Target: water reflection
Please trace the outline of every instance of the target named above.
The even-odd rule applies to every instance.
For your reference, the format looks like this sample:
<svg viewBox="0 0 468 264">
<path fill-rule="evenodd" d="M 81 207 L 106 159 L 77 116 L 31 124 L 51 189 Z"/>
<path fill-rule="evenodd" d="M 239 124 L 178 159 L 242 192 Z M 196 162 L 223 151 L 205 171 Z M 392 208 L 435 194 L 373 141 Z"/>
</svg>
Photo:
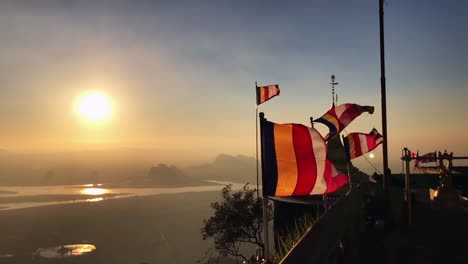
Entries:
<svg viewBox="0 0 468 264">
<path fill-rule="evenodd" d="M 86 187 L 97 187 L 95 186 L 99 187 L 103 185 L 101 184 L 85 184 L 81 186 Z"/>
<path fill-rule="evenodd" d="M 95 245 L 89 244 L 72 244 L 68 245 L 65 245 L 48 248 L 41 248 L 36 251 L 34 255 L 36 255 L 40 256 L 44 258 L 59 258 L 57 259 L 71 257 L 75 256 L 79 256 L 87 254 L 96 250 L 96 249 Z"/>
<path fill-rule="evenodd" d="M 87 202 L 95 202 L 100 201 L 94 198 L 100 198 L 101 193 L 106 195 L 102 200 L 124 198 L 134 196 L 140 196 L 194 192 L 217 191 L 221 190 L 226 184 L 233 184 L 233 190 L 239 190 L 243 188 L 244 184 L 218 181 L 210 181 L 210 182 L 219 184 L 219 185 L 167 188 L 158 188 L 154 187 L 150 188 L 102 188 L 98 185 L 105 186 L 101 184 L 90 184 L 86 186 L 82 185 L 70 185 L 60 186 L 56 185 L 52 186 L 27 186 L 1 187 L 1 190 L 10 192 L 13 194 L 1 195 L 1 197 L 21 198 L 24 196 L 51 196 L 62 197 L 59 195 L 75 195 L 79 194 L 83 195 L 79 199 L 67 200 L 52 200 L 42 201 L 40 200 L 27 202 L 19 201 L 6 202 L 0 204 L 0 211 L 49 205 L 66 204 L 80 202 L 84 202 L 89 199 Z M 92 189 L 90 191 L 86 189 Z"/>
<path fill-rule="evenodd" d="M 101 188 L 85 188 L 80 191 L 81 194 L 90 195 L 100 195 L 105 194 L 111 192 L 107 189 Z"/>
<path fill-rule="evenodd" d="M 87 202 L 96 202 L 101 201 L 105 198 L 101 197 L 98 197 L 94 198 L 84 200 Z"/>
</svg>

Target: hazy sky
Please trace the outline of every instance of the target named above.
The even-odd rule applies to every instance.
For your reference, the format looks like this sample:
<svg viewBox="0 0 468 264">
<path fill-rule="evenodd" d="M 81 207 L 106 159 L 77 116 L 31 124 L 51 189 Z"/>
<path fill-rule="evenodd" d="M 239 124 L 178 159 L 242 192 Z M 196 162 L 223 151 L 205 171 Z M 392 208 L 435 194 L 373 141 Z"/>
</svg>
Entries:
<svg viewBox="0 0 468 264">
<path fill-rule="evenodd" d="M 129 1 L 4 1 L 0 2 L 0 148 L 15 152 L 39 152 L 126 148 L 151 148 L 170 149 L 181 153 L 212 157 L 218 153 L 255 155 L 255 80 L 261 85 L 280 84 L 281 95 L 259 106 L 269 120 L 276 122 L 294 122 L 307 124 L 310 116 L 318 118 L 330 108 L 330 75 L 335 73 L 338 83 L 339 103 L 354 103 L 377 106 L 374 115 L 363 114 L 348 128 L 347 132 L 368 132 L 374 127 L 381 130 L 378 16 L 378 0 L 342 1 Z M 401 149 L 405 147 L 425 153 L 436 149 L 452 151 L 460 155 L 468 155 L 468 102 L 468 51 L 467 1 L 388 0 L 385 9 L 387 76 L 388 134 L 391 167 L 399 170 Z M 97 90 L 110 96 L 114 107 L 111 118 L 92 124 L 76 114 L 74 106 L 78 97 L 89 90 Z M 381 146 L 373 162 L 381 169 Z M 370 165 L 361 160 L 354 162 L 366 171 Z"/>
</svg>

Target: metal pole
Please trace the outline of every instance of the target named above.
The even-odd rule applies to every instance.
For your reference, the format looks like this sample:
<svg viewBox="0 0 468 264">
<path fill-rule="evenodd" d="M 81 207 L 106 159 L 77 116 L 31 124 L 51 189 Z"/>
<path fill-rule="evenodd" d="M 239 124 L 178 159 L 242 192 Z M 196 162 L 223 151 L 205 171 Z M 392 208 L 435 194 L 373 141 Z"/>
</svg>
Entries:
<svg viewBox="0 0 468 264">
<path fill-rule="evenodd" d="M 335 106 L 335 91 L 334 86 L 340 84 L 337 82 L 335 82 L 335 75 L 332 75 L 331 78 L 331 83 L 330 83 L 332 86 L 332 108 L 336 107 Z"/>
<path fill-rule="evenodd" d="M 348 154 L 346 149 L 346 145 L 345 143 L 345 148 L 344 148 L 345 150 L 346 162 L 347 176 L 348 174 L 349 185 L 350 189 L 352 189 L 352 185 L 350 169 L 350 164 L 351 162 L 349 157 L 348 159 Z M 346 142 L 345 136 L 342 135 L 342 138 L 343 142 Z"/>
<path fill-rule="evenodd" d="M 265 247 L 264 258 L 268 264 L 268 262 L 270 253 L 269 252 L 269 241 L 268 222 L 268 216 L 267 218 L 268 210 L 268 197 L 264 196 L 263 197 L 263 217 L 264 237 L 264 245 Z"/>
<path fill-rule="evenodd" d="M 255 129 L 256 139 L 256 183 L 257 197 L 257 201 L 259 198 L 259 178 L 258 153 L 258 101 L 256 101 L 256 106 L 255 121 L 255 125 L 256 131 Z M 258 100 L 258 89 L 257 82 L 255 82 L 256 96 L 257 97 L 256 100 Z"/>
<path fill-rule="evenodd" d="M 383 184 L 384 188 L 385 210 L 385 226 L 387 230 L 392 219 L 390 212 L 390 178 L 388 164 L 388 148 L 387 125 L 387 120 L 386 97 L 386 88 L 385 65 L 384 42 L 384 12 L 383 8 L 384 0 L 379 0 L 379 18 L 380 40 L 380 52 L 381 72 L 381 76 L 380 80 L 381 84 L 381 101 L 382 113 L 383 147 Z"/>
<path fill-rule="evenodd" d="M 350 164 L 347 160 L 346 165 L 347 171 L 349 183 L 349 188 L 352 189 L 352 184 L 350 170 Z"/>
<path fill-rule="evenodd" d="M 411 158 L 406 148 L 404 154 L 403 158 L 405 162 L 405 191 L 407 204 L 408 216 L 407 222 L 408 220 L 408 225 L 412 225 L 412 199 L 411 188 L 411 184 L 410 167 L 409 169 Z"/>
<path fill-rule="evenodd" d="M 269 256 L 269 244 L 268 223 L 268 216 L 267 218 L 268 210 L 268 200 L 266 196 L 262 195 L 263 197 L 263 218 L 264 238 L 264 258 L 266 262 L 268 262 Z M 263 138 L 263 122 L 266 121 L 263 111 L 259 114 L 260 122 L 260 135 L 261 133 Z M 262 178 L 264 178 L 263 165 L 263 154 L 261 158 L 262 160 Z M 263 140 L 261 140 L 261 147 L 263 153 Z M 263 185 L 264 189 L 265 185 Z"/>
</svg>

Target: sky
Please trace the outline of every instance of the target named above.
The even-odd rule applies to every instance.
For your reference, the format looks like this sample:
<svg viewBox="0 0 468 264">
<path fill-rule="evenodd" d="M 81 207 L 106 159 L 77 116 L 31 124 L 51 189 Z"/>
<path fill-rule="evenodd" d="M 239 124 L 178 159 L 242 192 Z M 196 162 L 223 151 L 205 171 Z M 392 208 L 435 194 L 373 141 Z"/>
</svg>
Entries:
<svg viewBox="0 0 468 264">
<path fill-rule="evenodd" d="M 268 120 L 279 123 L 300 123 L 308 125 L 310 117 L 318 118 L 331 107 L 330 75 L 336 75 L 338 103 L 353 103 L 376 106 L 374 115 L 364 114 L 347 127 L 347 132 L 368 132 L 374 127 L 382 131 L 381 111 L 378 7 L 378 0 L 342 1 L 119 1 L 22 1 L 0 0 L 0 148 L 14 153 L 39 153 L 119 149 L 158 149 L 183 155 L 209 159 L 220 153 L 255 155 L 255 81 L 260 85 L 279 84 L 282 94 L 259 106 Z M 385 7 L 385 41 L 389 159 L 392 170 L 401 170 L 401 148 L 407 147 L 422 154 L 436 150 L 447 150 L 461 156 L 468 156 L 468 143 L 465 136 L 468 132 L 468 87 L 468 19 L 464 12 L 468 7 L 467 1 L 415 0 L 411 1 L 387 0 Z M 99 122 L 91 122 L 76 113 L 77 98 L 90 91 L 97 91 L 109 96 L 112 106 L 111 116 Z M 371 162 L 378 170 L 382 168 L 382 148 L 378 147 Z M 364 157 L 354 163 L 364 171 L 374 170 Z M 327 131 L 317 123 L 317 127 L 324 135 Z"/>
</svg>

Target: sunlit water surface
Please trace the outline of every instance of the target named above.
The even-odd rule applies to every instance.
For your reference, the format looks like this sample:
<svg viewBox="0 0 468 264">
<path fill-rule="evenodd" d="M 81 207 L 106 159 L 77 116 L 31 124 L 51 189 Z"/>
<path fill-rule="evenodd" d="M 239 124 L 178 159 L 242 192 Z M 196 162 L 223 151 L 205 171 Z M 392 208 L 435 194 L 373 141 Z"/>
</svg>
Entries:
<svg viewBox="0 0 468 264">
<path fill-rule="evenodd" d="M 92 244 L 72 244 L 68 245 L 63 245 L 54 247 L 46 248 L 41 248 L 36 251 L 33 255 L 45 258 L 51 258 L 58 259 L 71 257 L 84 255 L 92 252 L 96 250 L 96 246 Z"/>
<path fill-rule="evenodd" d="M 166 194 L 172 194 L 190 192 L 200 192 L 221 190 L 226 184 L 233 184 L 233 189 L 239 189 L 243 187 L 243 184 L 217 181 L 209 181 L 211 182 L 221 184 L 219 185 L 200 186 L 190 187 L 166 188 L 106 188 L 101 184 L 92 185 L 92 184 L 68 186 L 34 186 L 12 187 L 0 187 L 0 191 L 7 191 L 4 193 L 0 193 L 0 198 L 5 197 L 19 197 L 28 196 L 51 195 L 77 195 L 77 199 L 62 201 L 30 202 L 22 202 L 0 203 L 0 210 L 7 210 L 32 207 L 48 205 L 73 203 L 82 202 L 97 202 L 109 199 L 115 199 L 136 196 L 142 196 Z"/>
</svg>

